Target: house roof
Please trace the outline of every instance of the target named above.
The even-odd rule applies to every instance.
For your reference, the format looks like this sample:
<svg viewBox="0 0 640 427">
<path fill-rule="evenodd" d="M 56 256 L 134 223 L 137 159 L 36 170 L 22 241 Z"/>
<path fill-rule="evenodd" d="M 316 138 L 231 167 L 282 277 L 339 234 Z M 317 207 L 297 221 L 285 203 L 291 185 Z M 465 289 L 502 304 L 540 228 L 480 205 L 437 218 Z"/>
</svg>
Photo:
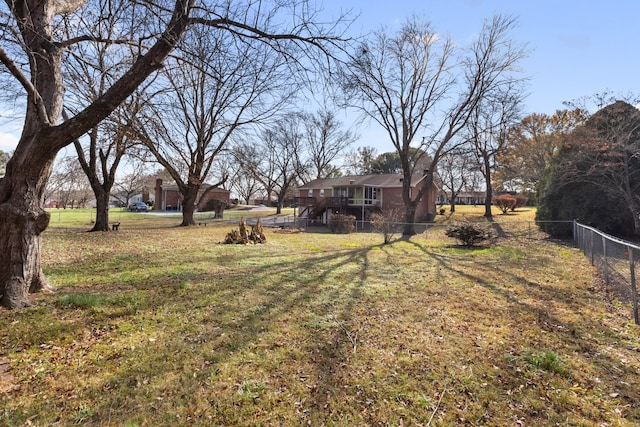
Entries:
<svg viewBox="0 0 640 427">
<path fill-rule="evenodd" d="M 403 174 L 376 174 L 374 175 L 357 175 L 345 176 L 337 178 L 317 179 L 298 187 L 300 190 L 329 189 L 334 187 L 351 186 L 371 186 L 383 188 L 397 188 L 402 187 Z M 412 180 L 412 188 L 422 181 L 423 177 Z"/>
<path fill-rule="evenodd" d="M 161 189 L 165 191 L 173 191 L 178 192 L 179 190 L 177 185 L 173 184 L 161 184 Z M 230 193 L 230 191 L 222 188 L 214 188 L 209 191 L 212 192 L 219 192 Z M 200 191 L 203 191 L 207 189 L 212 186 L 209 184 L 202 184 L 200 187 Z"/>
</svg>

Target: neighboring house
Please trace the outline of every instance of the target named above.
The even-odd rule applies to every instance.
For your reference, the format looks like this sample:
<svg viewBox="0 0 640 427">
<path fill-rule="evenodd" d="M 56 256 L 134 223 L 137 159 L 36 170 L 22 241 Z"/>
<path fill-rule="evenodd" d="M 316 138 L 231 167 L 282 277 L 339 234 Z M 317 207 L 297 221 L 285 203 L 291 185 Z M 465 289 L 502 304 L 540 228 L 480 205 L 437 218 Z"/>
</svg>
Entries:
<svg viewBox="0 0 640 427">
<path fill-rule="evenodd" d="M 182 197 L 178 189 L 177 185 L 171 185 L 163 184 L 162 179 L 156 179 L 154 210 L 171 211 L 182 211 Z M 227 205 L 230 204 L 230 191 L 219 188 L 213 188 L 207 192 L 198 205 L 196 210 L 202 210 L 209 200 L 218 200 L 223 202 Z M 211 185 L 207 184 L 202 184 L 199 191 L 198 201 L 202 195 Z"/>
<path fill-rule="evenodd" d="M 142 202 L 148 205 L 154 202 L 154 198 L 152 194 L 149 194 L 148 190 L 144 189 L 142 193 L 134 194 L 129 196 L 128 201 L 128 206 L 136 202 Z M 111 194 L 109 200 L 109 208 L 122 207 L 126 207 L 127 194 L 123 192 L 118 192 L 120 193 Z M 96 199 L 91 199 L 88 203 L 88 207 L 92 208 L 96 208 Z"/>
<path fill-rule="evenodd" d="M 486 197 L 486 192 L 482 191 L 470 191 L 468 192 L 461 192 L 456 196 L 455 203 L 457 205 L 484 205 Z M 450 204 L 450 199 L 447 193 L 438 195 L 436 202 L 438 205 Z"/>
<path fill-rule="evenodd" d="M 312 181 L 298 188 L 299 196 L 296 202 L 299 209 L 299 217 L 314 220 L 320 220 L 325 224 L 333 212 L 353 215 L 359 220 L 369 220 L 372 213 L 392 208 L 404 209 L 404 204 L 402 198 L 402 174 L 380 174 L 378 175 L 346 176 L 338 178 L 320 179 Z M 416 220 L 431 220 L 435 216 L 437 188 L 434 183 L 432 190 L 428 191 L 418 205 L 416 213 Z M 411 186 L 412 198 L 422 184 L 425 176 L 414 175 Z"/>
</svg>

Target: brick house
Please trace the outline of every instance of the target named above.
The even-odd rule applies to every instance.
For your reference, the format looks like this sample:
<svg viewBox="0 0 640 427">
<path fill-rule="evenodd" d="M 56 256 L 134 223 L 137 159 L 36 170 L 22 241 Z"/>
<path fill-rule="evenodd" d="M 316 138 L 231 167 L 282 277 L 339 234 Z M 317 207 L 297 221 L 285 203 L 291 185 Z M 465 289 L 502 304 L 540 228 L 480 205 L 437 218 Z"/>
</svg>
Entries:
<svg viewBox="0 0 640 427">
<path fill-rule="evenodd" d="M 336 178 L 314 180 L 298 188 L 299 196 L 295 201 L 299 209 L 299 217 L 311 220 L 319 220 L 325 224 L 330 217 L 331 213 L 340 213 L 353 215 L 359 220 L 368 220 L 372 213 L 391 208 L 404 208 L 402 197 L 402 174 L 377 174 L 375 175 L 347 176 Z M 434 183 L 432 190 L 428 191 L 418 205 L 416 213 L 416 220 L 430 220 L 435 216 L 436 208 L 436 198 L 438 190 Z M 411 187 L 412 193 L 418 191 L 424 180 L 424 176 L 414 175 Z"/>
<path fill-rule="evenodd" d="M 163 184 L 162 179 L 156 179 L 155 194 L 155 200 L 153 209 L 160 211 L 182 211 L 182 197 L 176 184 Z M 230 191 L 219 188 L 213 188 L 201 199 L 196 209 L 201 211 L 210 199 L 219 200 L 229 205 L 230 203 Z M 202 195 L 211 185 L 207 184 L 202 184 L 199 191 L 198 200 Z"/>
</svg>

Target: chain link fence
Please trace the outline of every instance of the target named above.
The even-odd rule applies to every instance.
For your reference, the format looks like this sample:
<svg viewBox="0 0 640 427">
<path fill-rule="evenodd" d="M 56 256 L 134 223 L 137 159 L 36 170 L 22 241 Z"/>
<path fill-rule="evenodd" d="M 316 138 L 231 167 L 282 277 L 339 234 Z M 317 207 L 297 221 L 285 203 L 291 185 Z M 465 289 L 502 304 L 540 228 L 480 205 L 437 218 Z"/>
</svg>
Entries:
<svg viewBox="0 0 640 427">
<path fill-rule="evenodd" d="M 591 261 L 591 264 L 595 266 L 602 275 L 608 288 L 623 302 L 632 304 L 635 324 L 640 324 L 638 309 L 638 299 L 636 283 L 636 267 L 640 259 L 640 246 L 631 242 L 619 239 L 601 232 L 596 229 L 574 222 L 574 242 Z"/>
<path fill-rule="evenodd" d="M 484 227 L 491 229 L 493 236 L 500 238 L 514 237 L 521 238 L 542 239 L 550 237 L 547 233 L 540 230 L 540 221 L 483 221 L 481 222 L 473 222 Z M 320 220 L 310 220 L 306 218 L 294 218 L 290 217 L 283 217 L 271 222 L 275 225 L 286 224 L 305 229 L 316 227 L 328 228 L 328 224 Z M 413 228 L 416 234 L 427 232 L 436 232 L 440 231 L 443 235 L 446 229 L 455 223 L 423 222 L 421 223 L 413 223 Z M 354 220 L 354 232 L 371 232 L 375 231 L 372 226 L 370 221 Z M 573 221 L 548 221 L 553 223 L 558 227 L 566 227 L 570 236 L 573 225 Z M 407 223 L 401 222 L 395 222 L 391 224 L 396 233 L 401 233 Z M 263 226 L 265 223 L 263 218 Z"/>
<path fill-rule="evenodd" d="M 575 243 L 591 261 L 603 277 L 609 290 L 622 302 L 626 304 L 631 303 L 633 308 L 634 323 L 640 324 L 640 318 L 638 308 L 638 299 L 636 283 L 636 266 L 640 261 L 640 246 L 631 242 L 619 239 L 601 232 L 596 229 L 578 223 L 574 221 L 550 221 L 557 232 L 561 228 L 567 228 L 567 236 L 573 234 L 573 239 Z M 478 224 L 491 228 L 495 237 L 508 238 L 521 238 L 540 239 L 549 238 L 548 234 L 540 230 L 538 221 L 491 221 Z M 328 227 L 319 221 L 311 221 L 305 218 L 296 218 L 292 216 L 283 216 L 274 220 L 268 225 L 277 226 L 287 225 L 307 229 L 315 226 Z M 436 223 L 414 223 L 414 229 L 416 233 L 445 231 L 450 224 Z M 374 231 L 369 221 L 354 220 L 354 232 L 369 232 Z M 396 233 L 400 233 L 406 224 L 399 222 L 393 224 Z"/>
</svg>

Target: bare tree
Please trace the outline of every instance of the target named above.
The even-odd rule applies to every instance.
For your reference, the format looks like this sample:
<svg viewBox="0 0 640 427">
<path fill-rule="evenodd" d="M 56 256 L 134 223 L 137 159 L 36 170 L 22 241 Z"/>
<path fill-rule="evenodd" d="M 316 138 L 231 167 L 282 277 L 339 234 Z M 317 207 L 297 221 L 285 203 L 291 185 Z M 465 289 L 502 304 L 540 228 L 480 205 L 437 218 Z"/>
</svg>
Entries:
<svg viewBox="0 0 640 427">
<path fill-rule="evenodd" d="M 373 213 L 371 219 L 371 226 L 374 231 L 382 234 L 385 245 L 390 243 L 394 236 L 401 228 L 400 224 L 402 220 L 402 214 L 401 209 L 395 208 L 390 208 L 382 210 L 381 212 Z"/>
<path fill-rule="evenodd" d="M 225 156 L 225 161 L 222 166 L 223 174 L 225 174 L 229 177 L 227 181 L 228 187 L 231 191 L 237 195 L 241 201 L 248 205 L 254 198 L 260 186 L 260 184 L 253 173 L 252 169 L 242 162 L 240 158 L 237 157 L 233 149 L 232 149 L 229 155 Z"/>
<path fill-rule="evenodd" d="M 361 110 L 364 115 L 380 125 L 386 132 L 400 158 L 403 172 L 403 200 L 405 208 L 405 223 L 404 234 L 414 234 L 415 215 L 418 204 L 427 193 L 433 191 L 434 174 L 440 158 L 456 146 L 454 137 L 462 131 L 479 103 L 487 94 L 513 81 L 512 73 L 525 54 L 524 48 L 515 44 L 507 35 L 515 25 L 515 19 L 508 17 L 496 16 L 485 22 L 478 38 L 456 62 L 456 47 L 449 39 L 443 38 L 427 23 L 420 22 L 415 18 L 407 21 L 394 37 L 383 30 L 376 32 L 370 42 L 362 44 L 345 71 L 343 82 L 348 104 Z M 414 176 L 414 167 L 410 161 L 412 150 L 417 149 L 432 158 L 425 175 Z M 416 191 L 412 191 L 411 184 L 415 176 L 419 176 L 423 183 Z M 435 205 L 429 208 L 435 216 Z"/>
<path fill-rule="evenodd" d="M 285 107 L 294 98 L 298 88 L 293 77 L 292 69 L 285 57 L 274 55 L 269 46 L 255 43 L 232 43 L 234 36 L 227 31 L 202 28 L 198 31 L 191 31 L 180 50 L 185 51 L 183 57 L 189 59 L 178 61 L 166 70 L 165 76 L 171 86 L 171 90 L 155 97 L 156 108 L 146 118 L 139 130 L 140 138 L 157 160 L 173 178 L 182 197 L 182 226 L 195 225 L 194 210 L 208 191 L 224 184 L 229 176 L 220 176 L 220 181 L 202 190 L 205 181 L 213 176 L 215 162 L 224 148 L 246 128 L 263 122 Z"/>
<path fill-rule="evenodd" d="M 97 38 L 76 46 L 63 64 L 63 74 L 66 82 L 65 107 L 64 118 L 68 119 L 69 113 L 76 114 L 88 104 L 101 97 L 107 89 L 113 85 L 119 74 L 118 70 L 130 66 L 135 54 L 130 48 L 120 43 L 104 43 L 103 39 L 113 40 L 126 40 L 132 28 L 127 23 L 132 19 L 127 0 L 115 0 L 111 1 L 101 1 L 88 5 L 86 12 L 104 17 L 96 22 L 95 33 L 102 35 L 102 39 Z M 96 202 L 96 219 L 91 231 L 109 231 L 109 200 L 119 166 L 128 149 L 136 143 L 130 130 L 132 119 L 144 102 L 144 87 L 141 87 L 123 103 L 103 122 L 90 129 L 86 135 L 74 141 L 74 146 L 78 155 L 78 159 L 90 183 Z M 62 27 L 67 32 L 66 37 L 72 38 L 73 26 Z"/>
<path fill-rule="evenodd" d="M 96 220 L 93 227 L 90 231 L 109 231 L 109 203 L 119 167 L 122 161 L 128 153 L 133 156 L 140 156 L 138 146 L 139 142 L 132 130 L 133 121 L 145 96 L 139 91 L 133 96 L 124 102 L 111 116 L 88 132 L 85 138 L 77 139 L 73 142 L 81 166 L 88 179 L 96 201 Z"/>
<path fill-rule="evenodd" d="M 234 174 L 236 175 L 231 178 L 231 187 L 241 199 L 245 204 L 250 204 L 252 200 L 255 196 L 259 187 L 259 183 L 256 178 L 251 174 L 246 174 L 241 171 L 237 171 L 241 173 Z"/>
<path fill-rule="evenodd" d="M 256 180 L 259 184 L 261 192 L 262 190 L 269 201 L 277 184 L 278 175 L 276 171 L 277 164 L 268 157 L 271 153 L 263 154 L 263 148 L 261 144 L 252 142 L 245 142 L 235 145 L 232 150 L 234 156 L 238 162 L 241 173 L 251 176 L 251 179 Z M 255 139 L 261 139 L 261 136 L 256 136 Z"/>
<path fill-rule="evenodd" d="M 323 179 L 335 174 L 335 165 L 331 165 L 350 145 L 358 139 L 358 136 L 351 131 L 342 129 L 342 123 L 336 119 L 335 113 L 328 109 L 324 109 L 312 114 L 307 114 L 303 115 L 305 127 L 305 135 L 307 146 L 307 150 L 312 167 L 311 174 L 311 179 Z"/>
<path fill-rule="evenodd" d="M 372 147 L 363 146 L 365 147 L 358 147 L 357 150 L 347 153 L 345 157 L 345 162 L 348 170 L 347 174 L 356 175 L 366 175 L 372 173 L 372 165 L 376 157 L 376 149 Z"/>
<path fill-rule="evenodd" d="M 519 84 L 505 86 L 494 92 L 487 93 L 486 95 L 476 107 L 468 123 L 468 139 L 480 166 L 480 170 L 485 182 L 485 217 L 491 217 L 493 197 L 492 170 L 494 170 L 496 156 L 501 153 L 508 141 L 510 130 L 520 118 L 521 105 L 523 98 L 523 93 Z"/>
<path fill-rule="evenodd" d="M 461 191 L 467 187 L 469 183 L 469 170 L 473 162 L 469 152 L 462 150 L 457 150 L 446 154 L 441 157 L 440 165 L 438 173 L 440 180 L 441 189 L 448 199 L 451 213 L 455 213 L 456 200 Z"/>
<path fill-rule="evenodd" d="M 262 185 L 268 197 L 275 193 L 277 200 L 277 214 L 281 213 L 286 198 L 295 185 L 308 171 L 308 163 L 304 159 L 304 143 L 303 134 L 298 125 L 299 120 L 293 114 L 280 120 L 274 125 L 262 131 L 259 137 L 259 142 L 251 145 L 247 144 L 237 147 L 236 152 L 240 160 L 244 165 Z"/>
<path fill-rule="evenodd" d="M 132 197 L 137 194 L 143 192 L 145 183 L 148 178 L 145 172 L 145 162 L 137 158 L 133 157 L 127 166 L 128 173 L 118 177 L 114 183 L 115 192 L 112 195 L 121 205 L 125 207 L 129 206 L 129 202 Z"/>
<path fill-rule="evenodd" d="M 86 204 L 88 197 L 91 192 L 87 178 L 84 174 L 78 159 L 72 156 L 68 156 L 57 160 L 51 178 L 48 183 L 46 191 L 47 197 L 56 199 L 58 207 L 69 208 L 78 208 Z"/>
<path fill-rule="evenodd" d="M 292 61 L 303 62 L 306 55 L 319 50 L 324 54 L 340 40 L 330 33 L 339 29 L 335 22 L 329 23 L 326 30 L 318 20 L 317 11 L 310 7 L 298 7 L 298 1 L 273 4 L 275 9 L 266 9 L 261 2 L 233 2 L 212 6 L 205 3 L 195 7 L 196 0 L 183 0 L 152 2 L 123 2 L 130 19 L 122 31 L 123 39 L 113 40 L 96 32 L 98 22 L 104 19 L 103 14 L 83 13 L 92 3 L 79 0 L 18 0 L 5 3 L 3 10 L 3 46 L 0 50 L 0 62 L 26 95 L 24 127 L 14 154 L 7 164 L 6 173 L 0 184 L 0 304 L 14 308 L 28 306 L 28 291 L 34 292 L 49 286 L 40 266 L 41 233 L 48 227 L 49 215 L 43 208 L 43 195 L 57 153 L 104 120 L 153 73 L 161 68 L 166 58 L 180 41 L 191 25 L 198 24 L 229 31 L 237 42 L 253 40 L 271 45 L 275 53 L 286 55 L 294 50 L 288 57 Z M 68 119 L 59 122 L 63 108 L 64 84 L 62 64 L 77 47 L 91 40 L 131 46 L 135 54 L 130 66 L 115 70 L 117 75 L 110 87 Z M 290 28 L 273 25 L 273 17 L 282 17 L 289 6 L 296 11 L 288 15 L 294 20 Z"/>
</svg>

